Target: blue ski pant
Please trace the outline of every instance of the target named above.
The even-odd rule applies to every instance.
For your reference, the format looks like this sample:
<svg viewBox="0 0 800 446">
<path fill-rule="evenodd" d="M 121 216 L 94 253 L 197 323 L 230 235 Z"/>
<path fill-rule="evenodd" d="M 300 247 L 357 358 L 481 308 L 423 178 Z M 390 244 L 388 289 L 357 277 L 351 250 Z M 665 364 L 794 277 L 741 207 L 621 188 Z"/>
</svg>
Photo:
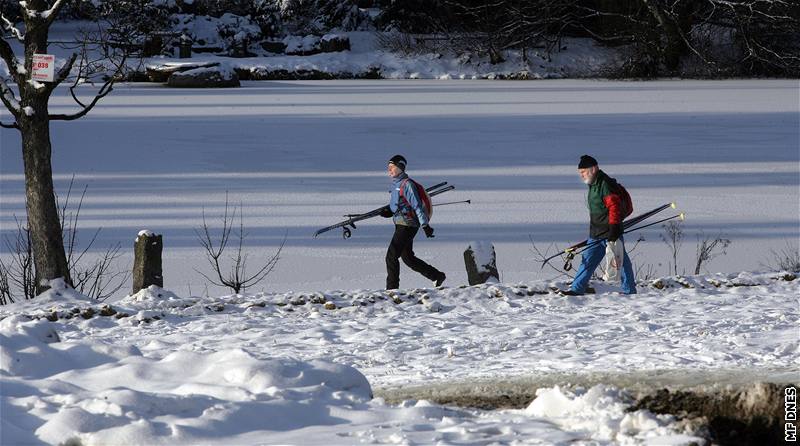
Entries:
<svg viewBox="0 0 800 446">
<path fill-rule="evenodd" d="M 588 238 L 588 244 L 594 244 L 582 252 L 582 259 L 581 263 L 571 287 L 572 291 L 580 294 L 584 293 L 591 277 L 594 272 L 604 258 L 607 242 L 605 239 L 596 239 Z M 635 279 L 631 261 L 626 251 L 624 253 L 623 268 L 621 272 L 621 284 L 622 292 L 626 294 L 636 294 Z M 621 236 L 619 240 L 624 240 Z"/>
</svg>

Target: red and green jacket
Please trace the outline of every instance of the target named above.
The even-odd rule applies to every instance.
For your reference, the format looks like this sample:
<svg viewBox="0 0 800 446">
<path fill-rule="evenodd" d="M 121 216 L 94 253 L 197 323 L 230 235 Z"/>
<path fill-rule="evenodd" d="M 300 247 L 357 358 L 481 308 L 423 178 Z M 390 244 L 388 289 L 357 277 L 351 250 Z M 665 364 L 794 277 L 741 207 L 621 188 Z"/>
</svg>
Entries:
<svg viewBox="0 0 800 446">
<path fill-rule="evenodd" d="M 622 223 L 624 217 L 623 200 L 619 192 L 619 186 L 616 180 L 610 177 L 602 170 L 598 170 L 595 182 L 589 186 L 587 199 L 590 216 L 590 238 L 602 238 L 608 236 L 609 225 Z"/>
</svg>

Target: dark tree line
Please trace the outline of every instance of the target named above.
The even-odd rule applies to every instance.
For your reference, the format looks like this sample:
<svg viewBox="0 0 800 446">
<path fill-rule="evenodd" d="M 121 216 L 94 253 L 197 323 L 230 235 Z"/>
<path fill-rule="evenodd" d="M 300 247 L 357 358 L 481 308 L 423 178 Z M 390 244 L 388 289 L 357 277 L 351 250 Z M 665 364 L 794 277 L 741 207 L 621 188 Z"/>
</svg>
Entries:
<svg viewBox="0 0 800 446">
<path fill-rule="evenodd" d="M 377 26 L 412 33 L 435 33 L 462 43 L 473 40 L 472 48 L 486 55 L 494 62 L 502 61 L 502 51 L 540 46 L 551 50 L 561 37 L 590 37 L 605 45 L 629 47 L 629 58 L 620 75 L 642 77 L 685 74 L 704 76 L 758 75 L 795 77 L 800 75 L 800 2 L 780 0 L 431 0 L 409 0 L 389 4 L 381 16 Z"/>
<path fill-rule="evenodd" d="M 368 29 L 416 34 L 430 34 L 447 41 L 453 51 L 469 51 L 488 57 L 492 63 L 502 62 L 505 51 L 544 48 L 547 53 L 558 49 L 558 43 L 562 37 L 590 37 L 605 45 L 624 47 L 627 58 L 617 74 L 621 76 L 644 77 L 681 75 L 696 76 L 799 76 L 800 66 L 800 2 L 792 0 L 203 0 L 164 2 L 149 0 L 74 0 L 65 2 L 60 16 L 95 19 L 110 15 L 131 17 L 132 21 L 125 31 L 147 32 L 170 29 L 169 16 L 184 14 L 219 17 L 227 13 L 246 17 L 261 28 L 262 38 L 279 37 L 289 34 L 321 34 L 333 30 Z M 4 16 L 13 22 L 21 20 L 18 1 L 0 0 Z"/>
</svg>

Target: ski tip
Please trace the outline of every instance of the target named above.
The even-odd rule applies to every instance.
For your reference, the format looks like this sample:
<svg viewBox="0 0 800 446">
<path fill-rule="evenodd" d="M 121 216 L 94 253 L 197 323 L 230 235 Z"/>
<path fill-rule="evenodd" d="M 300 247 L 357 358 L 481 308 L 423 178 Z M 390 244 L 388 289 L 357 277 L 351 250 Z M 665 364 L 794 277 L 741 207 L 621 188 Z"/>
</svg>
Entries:
<svg viewBox="0 0 800 446">
<path fill-rule="evenodd" d="M 679 219 L 682 221 L 686 220 L 685 219 L 685 213 L 680 213 L 679 215 Z"/>
<path fill-rule="evenodd" d="M 671 202 L 670 205 L 670 206 L 672 209 L 676 209 L 677 206 L 675 202 Z"/>
</svg>

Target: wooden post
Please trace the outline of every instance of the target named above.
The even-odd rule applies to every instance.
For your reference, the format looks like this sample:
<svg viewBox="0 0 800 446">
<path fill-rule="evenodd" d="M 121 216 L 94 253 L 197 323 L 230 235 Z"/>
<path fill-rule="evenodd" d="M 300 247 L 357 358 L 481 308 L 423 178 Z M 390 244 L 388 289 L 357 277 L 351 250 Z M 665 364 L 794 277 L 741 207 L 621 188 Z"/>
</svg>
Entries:
<svg viewBox="0 0 800 446">
<path fill-rule="evenodd" d="M 148 287 L 152 284 L 163 288 L 162 263 L 162 235 L 158 235 L 148 230 L 142 230 L 139 233 L 134 245 L 135 254 L 133 272 L 133 288 L 132 293 L 136 293 L 140 290 Z"/>
<path fill-rule="evenodd" d="M 493 245 L 489 242 L 472 242 L 468 248 L 464 251 L 464 256 L 469 285 L 475 285 L 485 283 L 489 281 L 499 282 L 499 274 L 496 264 L 496 254 Z"/>
</svg>

